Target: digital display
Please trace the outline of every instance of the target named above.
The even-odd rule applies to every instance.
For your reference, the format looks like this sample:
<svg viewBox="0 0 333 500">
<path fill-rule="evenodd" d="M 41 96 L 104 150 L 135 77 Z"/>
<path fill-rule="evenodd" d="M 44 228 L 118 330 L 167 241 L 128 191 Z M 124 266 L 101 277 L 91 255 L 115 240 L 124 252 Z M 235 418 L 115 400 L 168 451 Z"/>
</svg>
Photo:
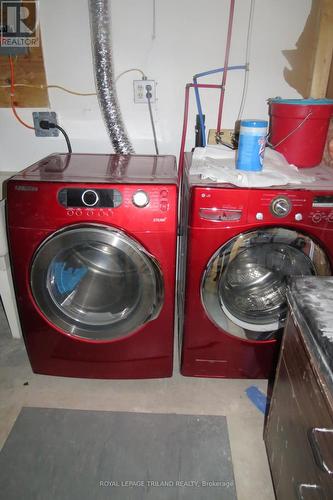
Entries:
<svg viewBox="0 0 333 500">
<path fill-rule="evenodd" d="M 315 196 L 313 200 L 312 206 L 315 207 L 329 208 L 333 208 L 333 195 L 318 195 L 320 196 Z"/>
<path fill-rule="evenodd" d="M 100 189 L 78 188 L 67 188 L 59 191 L 58 198 L 59 203 L 65 207 L 76 208 L 82 207 L 99 208 L 115 208 L 121 205 L 122 201 L 122 195 L 118 190 L 112 189 Z"/>
</svg>

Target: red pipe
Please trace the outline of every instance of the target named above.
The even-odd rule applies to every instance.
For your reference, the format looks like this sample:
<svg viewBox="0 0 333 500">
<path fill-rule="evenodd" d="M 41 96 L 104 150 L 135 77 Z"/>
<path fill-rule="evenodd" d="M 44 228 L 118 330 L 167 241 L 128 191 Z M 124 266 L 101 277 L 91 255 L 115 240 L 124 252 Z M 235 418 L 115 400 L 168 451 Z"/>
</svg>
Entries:
<svg viewBox="0 0 333 500">
<path fill-rule="evenodd" d="M 183 127 L 182 132 L 180 152 L 178 170 L 178 178 L 179 182 L 181 181 L 183 172 L 184 157 L 186 137 L 187 131 L 188 122 L 189 100 L 189 92 L 190 88 L 201 88 L 222 89 L 221 85 L 213 84 L 199 84 L 187 83 L 185 89 L 185 101 L 184 108 Z"/>
<path fill-rule="evenodd" d="M 218 112 L 217 129 L 217 133 L 219 133 L 221 129 L 222 113 L 223 109 L 225 89 L 228 70 L 227 70 L 229 63 L 229 57 L 231 41 L 233 21 L 234 9 L 235 4 L 235 0 L 231 0 L 230 3 L 229 17 L 228 28 L 226 48 L 224 66 L 224 70 L 222 79 L 219 106 Z"/>
<path fill-rule="evenodd" d="M 187 129 L 188 121 L 189 98 L 189 94 L 190 84 L 187 84 L 185 88 L 185 101 L 184 108 L 183 125 L 180 151 L 178 169 L 178 177 L 179 185 L 180 187 L 183 173 L 184 154 L 185 150 L 185 145 Z"/>
</svg>

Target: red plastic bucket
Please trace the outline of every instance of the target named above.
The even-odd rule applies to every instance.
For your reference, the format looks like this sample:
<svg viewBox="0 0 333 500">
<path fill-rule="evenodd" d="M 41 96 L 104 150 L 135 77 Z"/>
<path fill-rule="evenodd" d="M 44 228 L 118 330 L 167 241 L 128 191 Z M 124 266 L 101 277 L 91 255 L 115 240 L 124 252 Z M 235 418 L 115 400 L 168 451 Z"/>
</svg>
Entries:
<svg viewBox="0 0 333 500">
<path fill-rule="evenodd" d="M 330 120 L 333 114 L 333 99 L 277 99 L 269 100 L 270 110 L 270 135 L 269 140 L 274 149 L 283 154 L 286 158 L 288 162 L 302 168 L 317 166 L 321 162 Z"/>
</svg>

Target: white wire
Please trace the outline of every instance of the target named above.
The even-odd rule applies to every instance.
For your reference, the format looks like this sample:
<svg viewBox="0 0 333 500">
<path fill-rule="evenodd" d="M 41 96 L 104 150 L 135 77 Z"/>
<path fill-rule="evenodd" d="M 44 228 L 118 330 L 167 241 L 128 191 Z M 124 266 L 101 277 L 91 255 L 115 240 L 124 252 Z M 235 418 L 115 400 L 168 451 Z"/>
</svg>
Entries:
<svg viewBox="0 0 333 500">
<path fill-rule="evenodd" d="M 71 90 L 59 85 L 42 85 L 44 84 L 37 85 L 35 84 L 15 83 L 14 87 L 32 88 L 45 89 L 49 89 L 53 88 L 64 91 L 64 92 L 79 96 L 94 96 L 97 94 L 94 92 L 84 93 L 76 91 Z M 134 71 L 138 72 L 142 75 L 142 79 L 147 79 L 146 75 L 141 69 L 137 68 L 133 68 L 126 70 L 119 74 L 116 78 L 115 82 L 117 82 L 120 77 L 127 73 Z M 0 85 L 0 88 L 11 88 L 12 85 L 6 84 L 4 85 Z"/>
<path fill-rule="evenodd" d="M 131 68 L 127 70 L 126 70 L 121 73 L 116 77 L 115 81 L 116 83 L 119 79 L 121 77 L 127 73 L 135 71 L 141 73 L 142 77 L 142 79 L 147 79 L 146 75 L 145 74 L 141 69 L 137 68 Z"/>
<path fill-rule="evenodd" d="M 255 0 L 251 0 L 248 28 L 247 35 L 247 43 L 246 48 L 245 65 L 246 65 L 244 81 L 242 95 L 241 102 L 237 118 L 237 121 L 241 119 L 243 112 L 246 100 L 248 87 L 249 77 L 250 56 L 251 44 L 251 39 L 253 27 L 253 18 L 255 6 Z"/>
<path fill-rule="evenodd" d="M 41 85 L 29 84 L 21 84 L 17 83 L 19 84 L 14 84 L 14 87 L 32 88 L 41 89 L 41 90 L 46 89 L 57 89 L 73 95 L 82 96 L 94 96 L 97 94 L 94 92 L 84 93 L 76 91 L 71 90 L 59 85 L 47 85 L 39 84 Z M 0 85 L 0 88 L 11 88 L 11 85 Z"/>
<path fill-rule="evenodd" d="M 153 2 L 153 19 L 152 36 L 152 40 L 155 40 L 156 36 L 156 0 L 152 0 Z"/>
</svg>

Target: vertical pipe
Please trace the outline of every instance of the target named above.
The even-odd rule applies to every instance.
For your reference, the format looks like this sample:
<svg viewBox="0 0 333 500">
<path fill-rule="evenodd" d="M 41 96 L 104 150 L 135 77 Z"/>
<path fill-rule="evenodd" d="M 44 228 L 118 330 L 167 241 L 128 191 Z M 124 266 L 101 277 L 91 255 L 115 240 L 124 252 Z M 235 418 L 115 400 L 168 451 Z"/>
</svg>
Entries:
<svg viewBox="0 0 333 500">
<path fill-rule="evenodd" d="M 224 96 L 227 77 L 230 48 L 232 32 L 233 20 L 235 0 L 230 0 L 229 20 L 228 25 L 227 41 L 226 46 L 224 66 L 225 69 L 223 73 L 222 81 L 221 85 L 222 85 L 220 96 L 217 125 L 217 134 L 219 134 L 221 129 L 222 114 L 224 101 Z"/>
<path fill-rule="evenodd" d="M 180 183 L 182 178 L 183 172 L 183 167 L 184 159 L 185 145 L 187 129 L 188 118 L 189 100 L 189 94 L 190 86 L 188 83 L 185 88 L 185 99 L 184 110 L 183 125 L 181 143 L 179 160 L 178 169 L 178 179 Z"/>
</svg>

